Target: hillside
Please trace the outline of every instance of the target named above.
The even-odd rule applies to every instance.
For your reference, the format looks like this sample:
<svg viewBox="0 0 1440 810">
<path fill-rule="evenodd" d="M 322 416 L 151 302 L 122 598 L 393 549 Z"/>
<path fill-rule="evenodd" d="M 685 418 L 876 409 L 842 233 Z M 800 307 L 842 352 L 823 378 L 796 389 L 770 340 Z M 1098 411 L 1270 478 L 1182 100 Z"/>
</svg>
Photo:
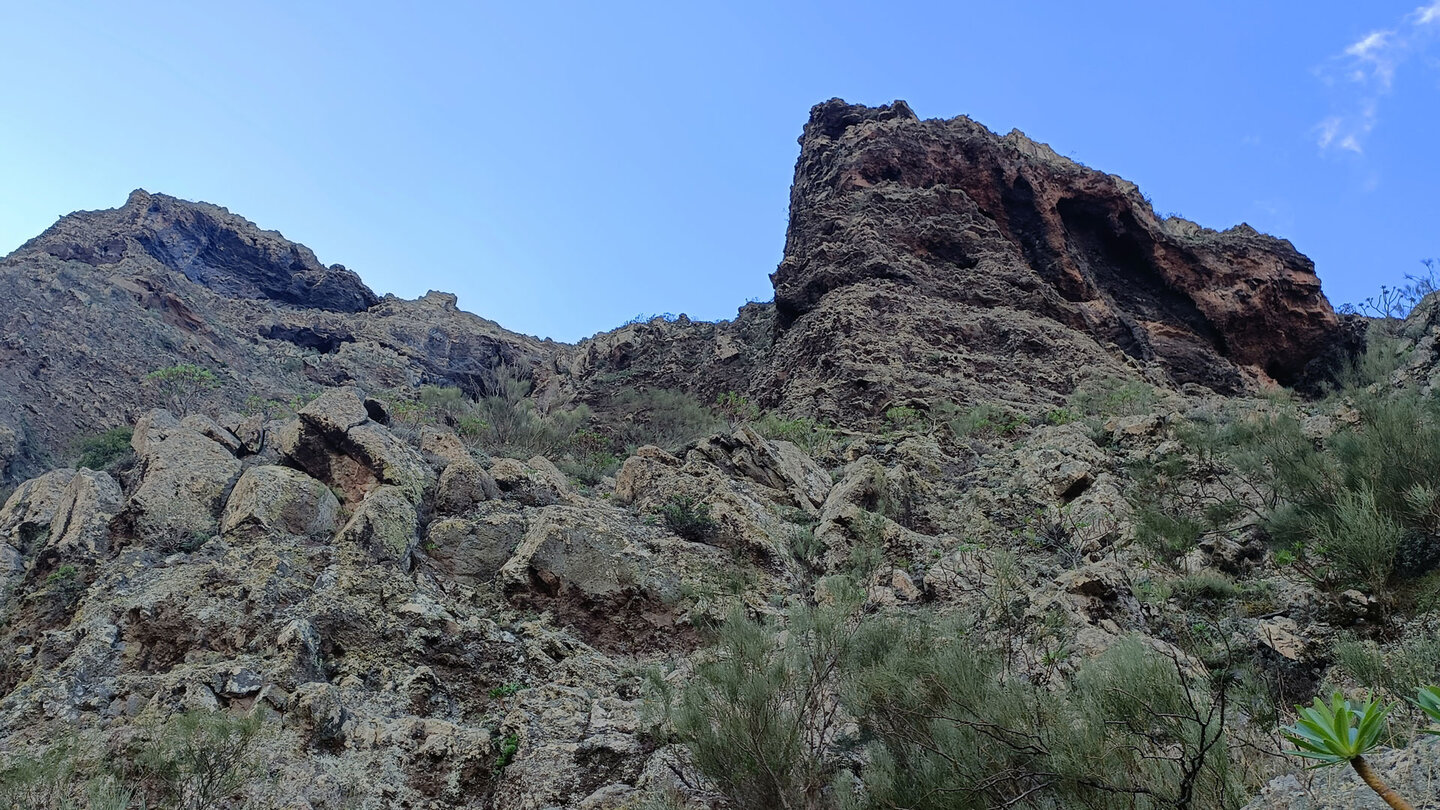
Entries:
<svg viewBox="0 0 1440 810">
<path fill-rule="evenodd" d="M 1222 232 L 1156 214 L 1134 184 L 1068 160 L 1017 131 L 1000 137 L 970 119 L 919 120 L 902 101 L 874 109 L 832 100 L 814 107 L 800 139 L 784 258 L 771 277 L 776 297 L 717 324 L 656 317 L 567 345 L 520 335 L 457 308 L 454 296 L 379 297 L 353 272 L 217 206 L 136 190 L 120 209 L 70 214 L 0 263 L 0 476 L 11 492 L 0 511 L 0 755 L 0 791 L 26 784 L 36 807 L 82 784 L 169 806 L 324 808 L 1192 807 L 1362 808 L 1368 796 L 1335 768 L 1315 775 L 1279 753 L 1292 705 L 1335 688 L 1401 698 L 1440 678 L 1435 626 L 1440 588 L 1440 415 L 1431 398 L 1440 330 L 1432 297 L 1401 323 L 1336 315 L 1309 260 L 1288 242 L 1241 225 Z M 1434 743 L 1408 741 L 1422 716 L 1400 709 L 1377 765 L 1424 807 L 1440 807 Z M 179 780 L 181 752 L 238 741 L 222 790 Z"/>
</svg>

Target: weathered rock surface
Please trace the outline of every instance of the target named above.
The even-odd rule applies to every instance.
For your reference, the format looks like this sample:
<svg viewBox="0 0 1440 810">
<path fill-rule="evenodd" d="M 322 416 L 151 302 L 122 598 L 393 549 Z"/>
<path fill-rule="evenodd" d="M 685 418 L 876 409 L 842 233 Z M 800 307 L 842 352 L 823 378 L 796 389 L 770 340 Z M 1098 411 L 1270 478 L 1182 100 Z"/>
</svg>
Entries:
<svg viewBox="0 0 1440 810">
<path fill-rule="evenodd" d="M 258 466 L 247 469 L 237 482 L 229 497 L 221 521 L 220 530 L 227 535 L 243 532 L 278 533 L 300 537 L 310 537 L 333 534 L 340 506 L 335 496 L 325 484 L 298 470 L 275 466 Z"/>
<path fill-rule="evenodd" d="M 920 121 L 903 102 L 872 109 L 835 99 L 815 107 L 801 139 L 784 260 L 774 274 L 778 335 L 774 354 L 787 360 L 770 371 L 763 387 L 769 397 L 787 400 L 820 389 L 820 409 L 879 411 L 889 403 L 944 394 L 971 400 L 982 389 L 992 398 L 1020 402 L 1073 389 L 1076 369 L 1128 375 L 1131 360 L 1153 366 L 1170 380 L 1233 393 L 1267 377 L 1293 383 L 1338 331 L 1338 320 L 1322 294 L 1311 263 L 1288 243 L 1239 226 L 1223 233 L 1157 217 L 1132 184 L 1065 159 L 1016 131 L 1000 138 L 968 118 Z"/>
<path fill-rule="evenodd" d="M 273 407 L 316 392 L 322 386 L 358 384 L 371 391 L 429 383 L 457 385 L 474 394 L 489 390 L 497 366 L 505 364 L 528 370 L 538 364 L 544 344 L 457 309 L 455 296 L 436 292 L 413 301 L 378 297 L 343 266 L 322 267 L 310 250 L 215 206 L 137 190 L 120 209 L 69 214 L 45 233 L 0 260 L 0 298 L 10 304 L 0 314 L 0 465 L 4 480 L 15 481 L 44 471 L 41 458 L 67 458 L 77 437 L 132 423 L 147 407 L 163 404 L 153 387 L 141 383 L 147 373 L 182 362 L 209 368 L 221 386 L 203 402 L 209 412 Z"/>
<path fill-rule="evenodd" d="M 419 453 L 371 418 L 358 391 L 346 388 L 331 389 L 301 410 L 296 419 L 276 436 L 277 449 L 287 461 L 318 479 L 329 482 L 340 489 L 348 502 L 357 502 L 382 485 L 396 486 L 413 502 L 418 502 L 425 490 L 433 484 L 434 474 Z"/>
</svg>

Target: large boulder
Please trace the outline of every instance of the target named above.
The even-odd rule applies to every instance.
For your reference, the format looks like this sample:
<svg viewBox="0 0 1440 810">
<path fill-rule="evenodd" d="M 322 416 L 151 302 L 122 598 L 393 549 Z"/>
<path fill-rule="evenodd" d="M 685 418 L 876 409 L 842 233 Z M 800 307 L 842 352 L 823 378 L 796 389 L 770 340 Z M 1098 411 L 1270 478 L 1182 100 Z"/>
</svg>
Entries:
<svg viewBox="0 0 1440 810">
<path fill-rule="evenodd" d="M 409 492 L 401 487 L 383 485 L 366 495 L 356 508 L 353 516 L 339 532 L 337 540 L 341 545 L 364 551 L 373 560 L 384 563 L 406 563 L 416 542 L 419 520 L 415 504 L 411 501 Z"/>
<path fill-rule="evenodd" d="M 340 507 L 338 500 L 326 485 L 302 472 L 291 468 L 275 466 L 257 466 L 246 471 L 237 482 L 226 505 L 221 522 L 221 531 L 228 535 L 252 531 L 264 534 L 279 533 L 301 537 L 328 536 L 334 532 Z"/>
<path fill-rule="evenodd" d="M 372 420 L 360 392 L 351 388 L 336 388 L 329 390 L 304 408 L 275 438 L 279 453 L 290 463 L 342 492 L 347 502 L 359 502 L 368 493 L 384 485 L 398 487 L 416 504 L 434 481 L 434 475 L 420 454 L 380 424 Z"/>
<path fill-rule="evenodd" d="M 468 513 L 465 517 L 440 519 L 429 524 L 422 547 L 429 566 L 446 578 L 472 585 L 493 580 L 506 562 L 511 559 L 526 533 L 527 523 L 520 507 L 511 503 L 491 501 Z"/>
<path fill-rule="evenodd" d="M 75 471 L 66 469 L 53 471 L 22 483 L 0 509 L 0 594 L 6 593 L 8 586 L 22 576 L 26 568 L 25 559 L 49 540 L 52 523 L 69 484 L 75 475 Z"/>
<path fill-rule="evenodd" d="M 500 491 L 496 480 L 477 462 L 467 456 L 450 463 L 440 476 L 434 500 L 436 511 L 443 515 L 463 515 L 482 503 L 499 497 Z"/>
<path fill-rule="evenodd" d="M 745 477 L 780 494 L 792 505 L 812 513 L 821 506 L 832 484 L 829 474 L 805 452 L 790 442 L 766 439 L 746 424 L 730 435 L 717 435 L 700 442 L 686 456 L 705 461 L 732 474 Z"/>
<path fill-rule="evenodd" d="M 143 543 L 163 548 L 186 545 L 214 533 L 218 527 L 217 519 L 232 486 L 240 474 L 241 464 L 225 446 L 200 433 L 182 426 L 166 411 L 152 411 L 137 427 L 131 443 L 138 455 L 139 485 L 126 504 L 125 513 L 129 527 Z"/>
<path fill-rule="evenodd" d="M 509 596 L 519 604 L 550 610 L 592 642 L 605 647 L 635 648 L 675 642 L 675 633 L 689 634 L 681 624 L 682 598 L 687 589 L 716 591 L 724 553 L 711 547 L 639 530 L 626 513 L 618 509 L 556 505 L 533 511 L 528 515 L 527 530 L 511 558 L 501 568 L 497 579 Z"/>
</svg>

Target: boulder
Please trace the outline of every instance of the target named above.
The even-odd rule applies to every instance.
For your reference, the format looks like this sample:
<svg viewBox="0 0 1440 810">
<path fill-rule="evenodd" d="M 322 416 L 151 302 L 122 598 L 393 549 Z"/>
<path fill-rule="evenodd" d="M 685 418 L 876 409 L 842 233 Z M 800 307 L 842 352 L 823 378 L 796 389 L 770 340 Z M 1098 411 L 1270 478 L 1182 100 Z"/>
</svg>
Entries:
<svg viewBox="0 0 1440 810">
<path fill-rule="evenodd" d="M 223 446 L 234 455 L 241 455 L 243 448 L 242 443 L 231 431 L 222 426 L 215 420 L 208 416 L 201 414 L 190 414 L 180 420 L 180 427 L 200 434 Z"/>
<path fill-rule="evenodd" d="M 263 415 L 258 413 L 247 416 L 232 413 L 222 415 L 219 424 L 237 439 L 240 445 L 240 450 L 236 455 L 254 455 L 260 453 L 264 446 L 265 424 L 265 419 Z"/>
<path fill-rule="evenodd" d="M 422 427 L 420 432 L 421 452 L 424 456 L 438 460 L 438 467 L 442 468 L 448 465 L 472 458 L 470 452 L 453 431 L 426 425 Z"/>
<path fill-rule="evenodd" d="M 467 456 L 448 465 L 440 477 L 434 500 L 435 509 L 442 515 L 463 515 L 479 504 L 499 497 L 500 491 L 495 479 L 477 462 Z"/>
<path fill-rule="evenodd" d="M 302 472 L 291 468 L 275 466 L 257 466 L 249 469 L 240 477 L 231 493 L 222 516 L 220 529 L 226 536 L 250 531 L 268 534 L 277 532 L 298 537 L 328 536 L 334 532 L 340 507 L 338 500 L 326 485 Z"/>
<path fill-rule="evenodd" d="M 356 508 L 353 517 L 339 532 L 336 542 L 365 551 L 373 560 L 386 563 L 403 563 L 408 561 L 410 551 L 415 545 L 418 526 L 418 514 L 407 490 L 398 486 L 383 485 L 366 495 Z"/>
<path fill-rule="evenodd" d="M 123 505 L 123 493 L 118 483 L 108 474 L 81 468 L 70 481 L 57 505 L 54 519 L 51 525 L 49 546 L 63 559 L 91 561 L 109 552 L 109 523 Z"/>
<path fill-rule="evenodd" d="M 507 561 L 511 559 L 526 533 L 527 521 L 515 504 L 500 502 L 489 502 L 462 518 L 448 518 L 435 521 L 428 526 L 422 548 L 430 567 L 446 578 L 472 585 L 493 580 Z"/>
<path fill-rule="evenodd" d="M 832 485 L 830 475 L 802 450 L 791 442 L 767 440 L 747 425 L 743 425 L 729 436 L 717 435 L 700 442 L 685 457 L 704 460 L 727 472 L 745 477 L 777 493 L 777 499 L 814 514 L 822 504 Z"/>
<path fill-rule="evenodd" d="M 225 447 L 201 434 L 177 426 L 167 427 L 163 419 L 154 421 L 144 432 L 137 428 L 135 445 L 139 458 L 139 485 L 126 505 L 125 512 L 136 535 L 144 542 L 162 547 L 193 542 L 195 538 L 212 535 L 218 527 L 217 519 L 231 488 L 241 471 L 241 464 Z"/>
<path fill-rule="evenodd" d="M 137 456 L 144 456 L 151 443 L 161 441 L 180 429 L 179 420 L 166 409 L 152 409 L 141 416 L 137 422 L 132 433 L 131 446 Z"/>
<path fill-rule="evenodd" d="M 528 463 L 506 458 L 496 459 L 491 466 L 490 473 L 502 497 L 530 506 L 548 506 L 564 502 L 572 492 L 565 477 L 546 460 L 538 457 Z"/>
<path fill-rule="evenodd" d="M 349 387 L 329 390 L 299 412 L 298 417 L 284 428 L 276 438 L 278 450 L 288 462 L 341 491 L 347 502 L 358 502 L 368 493 L 383 485 L 399 487 L 413 503 L 418 503 L 434 480 L 434 476 L 420 454 L 370 417 L 359 392 Z"/>
</svg>

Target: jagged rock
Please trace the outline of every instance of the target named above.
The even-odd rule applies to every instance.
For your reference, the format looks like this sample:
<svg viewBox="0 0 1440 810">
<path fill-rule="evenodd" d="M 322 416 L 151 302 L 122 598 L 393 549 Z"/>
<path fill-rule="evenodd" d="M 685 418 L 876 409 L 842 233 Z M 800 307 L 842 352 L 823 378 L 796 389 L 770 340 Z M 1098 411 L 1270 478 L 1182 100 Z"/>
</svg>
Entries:
<svg viewBox="0 0 1440 810">
<path fill-rule="evenodd" d="M 1255 628 L 1255 635 L 1259 642 L 1290 662 L 1300 662 L 1306 659 L 1309 649 L 1309 644 L 1300 633 L 1297 622 L 1289 617 L 1281 616 L 1263 620 Z"/>
<path fill-rule="evenodd" d="M 513 459 L 501 458 L 494 461 L 489 471 L 502 497 L 515 500 L 527 506 L 549 506 L 564 502 L 570 493 L 570 487 L 565 477 L 547 460 L 538 457 L 527 463 Z"/>
<path fill-rule="evenodd" d="M 337 498 L 323 483 L 298 470 L 275 466 L 257 466 L 246 470 L 232 490 L 221 519 L 220 530 L 227 535 L 246 532 L 265 535 L 277 532 L 297 537 L 312 537 L 333 534 L 340 507 Z"/>
<path fill-rule="evenodd" d="M 230 431 L 222 426 L 215 420 L 202 414 L 189 414 L 179 421 L 180 427 L 201 434 L 224 447 L 235 456 L 241 454 L 243 446 L 239 439 Z"/>
<path fill-rule="evenodd" d="M 128 258 L 148 258 L 222 294 L 239 298 L 266 298 L 289 304 L 345 312 L 364 310 L 379 300 L 354 273 L 340 266 L 323 267 L 306 247 L 289 242 L 276 232 L 259 230 L 253 224 L 217 206 L 185 201 L 136 189 L 121 209 L 72 214 L 21 248 L 20 252 L 45 253 L 63 260 L 74 260 L 97 266 L 116 265 Z"/>
<path fill-rule="evenodd" d="M 1075 368 L 1128 377 L 1132 360 L 1154 365 L 1177 383 L 1195 382 L 1220 391 L 1237 391 L 1266 376 L 1292 383 L 1339 332 L 1339 322 L 1322 294 L 1311 263 L 1288 243 L 1241 225 L 1222 234 L 1158 218 L 1131 183 L 1079 166 L 1017 132 L 1000 138 L 968 118 L 920 121 L 902 102 L 871 109 L 835 99 L 813 108 L 797 162 L 784 260 L 773 275 L 777 321 L 776 362 L 763 382 L 766 395 L 802 402 L 836 419 L 853 412 L 877 415 L 892 402 L 943 396 L 956 401 L 1002 400 L 1021 404 L 1066 394 L 1076 385 Z"/>
<path fill-rule="evenodd" d="M 313 682 L 301 684 L 293 693 L 290 702 L 292 708 L 287 720 L 295 725 L 306 737 L 310 745 L 324 749 L 332 749 L 343 744 L 346 724 L 350 717 L 343 704 L 338 689 L 329 683 Z"/>
<path fill-rule="evenodd" d="M 301 410 L 297 418 L 286 426 L 276 438 L 277 448 L 286 460 L 343 493 L 348 503 L 358 501 L 382 485 L 398 487 L 413 502 L 419 502 L 424 492 L 433 482 L 434 476 L 420 454 L 370 418 L 359 392 L 348 388 L 331 389 Z"/>
<path fill-rule="evenodd" d="M 55 516 L 50 525 L 50 539 L 46 547 L 63 559 L 92 561 L 109 551 L 109 523 L 121 507 L 124 498 L 120 486 L 110 475 L 82 468 L 71 478 L 56 506 Z"/>
<path fill-rule="evenodd" d="M 650 646 L 667 637 L 674 641 L 689 634 L 677 621 L 683 582 L 714 581 L 718 550 L 673 538 L 641 539 L 625 514 L 617 510 L 558 505 L 545 507 L 528 515 L 526 532 L 513 555 L 501 568 L 497 580 L 517 603 L 554 610 L 566 623 L 577 628 L 592 643 L 625 649 Z"/>
<path fill-rule="evenodd" d="M 404 563 L 415 543 L 419 517 L 407 491 L 400 487 L 383 485 L 367 494 L 357 507 L 351 520 L 340 530 L 337 541 L 362 549 L 378 562 Z"/>
<path fill-rule="evenodd" d="M 0 594 L 6 594 L 10 584 L 18 579 L 25 571 L 25 558 L 50 540 L 52 524 L 70 483 L 76 474 L 74 470 L 63 469 L 50 472 L 21 484 L 0 509 Z"/>
<path fill-rule="evenodd" d="M 729 436 L 717 435 L 698 443 L 687 456 L 706 461 L 728 472 L 745 476 L 759 484 L 785 494 L 793 505 L 813 513 L 823 504 L 832 484 L 828 472 L 791 442 L 766 440 L 746 424 Z"/>
<path fill-rule="evenodd" d="M 775 506 L 788 500 L 784 493 L 744 480 L 731 479 L 714 465 L 698 457 L 691 461 L 684 461 L 657 447 L 645 446 L 627 459 L 616 476 L 615 499 L 620 503 L 630 505 L 642 513 L 657 514 L 677 498 L 689 498 L 708 507 L 715 529 L 702 539 L 707 544 L 754 551 L 771 560 L 784 561 L 792 557 L 786 538 L 788 523 L 777 516 Z"/>
<path fill-rule="evenodd" d="M 428 527 L 422 548 L 430 564 L 445 577 L 470 585 L 493 580 L 504 564 L 512 558 L 527 530 L 526 518 L 513 504 L 490 503 L 462 518 L 451 518 L 434 521 Z"/>
<path fill-rule="evenodd" d="M 496 481 L 486 469 L 467 456 L 448 465 L 440 476 L 435 495 L 435 508 L 441 515 L 463 515 L 481 503 L 499 497 L 500 491 Z"/>
<path fill-rule="evenodd" d="M 240 474 L 241 464 L 225 447 L 198 433 L 175 425 L 170 427 L 164 411 L 153 411 L 153 418 L 143 432 L 137 428 L 133 444 L 139 456 L 139 485 L 125 506 L 124 512 L 139 542 L 165 545 L 215 533 L 217 519 L 232 486 Z"/>
<path fill-rule="evenodd" d="M 265 425 L 264 416 L 257 414 L 246 416 L 232 413 L 223 415 L 219 421 L 220 425 L 238 440 L 240 447 L 238 455 L 252 455 L 259 454 L 264 447 Z"/>
<path fill-rule="evenodd" d="M 9 469 L 13 459 L 17 456 L 19 448 L 19 435 L 16 430 L 0 423 L 0 481 L 8 480 L 9 474 Z"/>
</svg>

